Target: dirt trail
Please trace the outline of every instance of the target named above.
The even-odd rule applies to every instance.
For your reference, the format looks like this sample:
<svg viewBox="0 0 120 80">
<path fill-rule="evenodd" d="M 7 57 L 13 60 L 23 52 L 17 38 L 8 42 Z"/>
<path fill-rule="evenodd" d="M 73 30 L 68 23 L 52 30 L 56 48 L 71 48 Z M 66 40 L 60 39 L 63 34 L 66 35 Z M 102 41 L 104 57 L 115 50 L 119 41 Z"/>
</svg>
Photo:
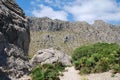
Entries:
<svg viewBox="0 0 120 80">
<path fill-rule="evenodd" d="M 110 72 L 98 73 L 86 75 L 80 75 L 78 70 L 75 70 L 74 66 L 70 67 L 67 67 L 65 70 L 65 72 L 63 72 L 63 76 L 60 76 L 60 80 L 120 80 L 120 73 L 114 74 L 114 77 L 113 74 L 109 71 Z"/>
<path fill-rule="evenodd" d="M 63 76 L 60 76 L 60 80 L 81 80 L 81 78 L 79 74 L 79 71 L 75 70 L 76 69 L 72 66 L 73 67 L 67 67 L 65 70 L 67 71 L 63 72 Z"/>
</svg>

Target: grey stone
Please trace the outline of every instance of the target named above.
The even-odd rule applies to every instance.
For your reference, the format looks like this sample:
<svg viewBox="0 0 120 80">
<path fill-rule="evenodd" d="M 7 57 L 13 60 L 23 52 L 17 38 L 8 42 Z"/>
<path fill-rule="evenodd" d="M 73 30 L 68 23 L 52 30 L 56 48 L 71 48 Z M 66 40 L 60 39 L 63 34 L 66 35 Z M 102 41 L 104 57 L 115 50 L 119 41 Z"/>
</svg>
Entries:
<svg viewBox="0 0 120 80">
<path fill-rule="evenodd" d="M 61 62 L 64 66 L 71 65 L 71 60 L 70 56 L 69 56 L 66 54 L 57 50 L 55 50 L 52 48 L 48 49 L 43 49 L 38 51 L 33 57 L 30 61 L 30 63 L 32 66 L 36 66 L 38 64 L 47 64 L 45 63 L 53 64 L 57 62 Z"/>
<path fill-rule="evenodd" d="M 70 22 L 62 21 L 57 19 L 53 20 L 49 18 L 46 17 L 42 18 L 29 17 L 30 25 L 31 26 L 30 29 L 34 31 L 59 31 L 65 29 L 63 28 L 68 28 L 69 27 L 68 24 Z"/>
<path fill-rule="evenodd" d="M 30 76 L 26 75 L 25 75 L 21 78 L 17 80 L 32 80 L 32 78 Z"/>
<path fill-rule="evenodd" d="M 58 19 L 53 20 L 49 18 L 45 17 L 41 18 L 29 17 L 30 25 L 30 30 L 33 31 L 49 31 L 47 32 L 56 31 L 61 31 L 61 33 L 62 35 L 62 32 L 66 31 L 67 32 L 67 31 L 69 32 L 65 34 L 63 35 L 67 35 L 69 33 L 75 35 L 72 37 L 76 38 L 73 40 L 81 38 L 82 39 L 89 42 L 91 41 L 94 42 L 101 42 L 116 43 L 120 43 L 120 26 L 109 24 L 101 20 L 95 20 L 93 24 L 87 24 L 89 23 L 82 21 L 84 22 L 77 21 L 79 22 L 72 22 L 57 20 Z M 65 43 L 70 41 L 74 41 L 70 38 L 68 37 L 70 36 L 66 36 L 64 37 L 63 38 L 63 42 Z M 57 37 L 60 38 L 61 38 L 61 36 L 61 35 Z M 78 43 L 77 47 L 79 45 Z M 54 42 L 54 37 L 53 40 Z"/>
<path fill-rule="evenodd" d="M 28 20 L 25 16 L 22 9 L 16 4 L 15 0 L 0 0 L 0 80 L 12 80 L 14 78 L 16 80 L 26 74 L 29 74 L 29 63 L 27 54 L 29 46 L 30 38 L 29 27 Z"/>
</svg>

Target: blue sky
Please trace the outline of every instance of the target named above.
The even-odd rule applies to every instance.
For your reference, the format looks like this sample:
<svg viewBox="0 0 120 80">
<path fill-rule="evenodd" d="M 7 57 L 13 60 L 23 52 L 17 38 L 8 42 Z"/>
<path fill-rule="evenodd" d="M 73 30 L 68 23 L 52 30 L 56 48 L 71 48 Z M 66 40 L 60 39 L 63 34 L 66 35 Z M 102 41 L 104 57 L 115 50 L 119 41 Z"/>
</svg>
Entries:
<svg viewBox="0 0 120 80">
<path fill-rule="evenodd" d="M 94 23 L 94 20 L 104 20 L 106 22 L 113 24 L 119 24 L 120 26 L 120 0 L 16 0 L 17 2 L 24 11 L 25 12 L 27 16 L 42 17 L 48 17 L 54 19 L 58 19 L 68 21 L 85 21 L 91 24 L 92 23 Z"/>
</svg>

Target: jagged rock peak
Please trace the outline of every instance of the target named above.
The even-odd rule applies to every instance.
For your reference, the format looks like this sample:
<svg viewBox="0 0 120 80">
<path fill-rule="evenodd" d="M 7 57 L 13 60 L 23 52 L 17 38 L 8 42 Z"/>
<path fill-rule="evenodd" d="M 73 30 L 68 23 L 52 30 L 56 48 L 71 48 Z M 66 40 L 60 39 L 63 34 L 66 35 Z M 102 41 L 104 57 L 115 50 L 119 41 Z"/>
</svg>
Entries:
<svg viewBox="0 0 120 80">
<path fill-rule="evenodd" d="M 47 18 L 38 18 L 32 19 L 34 18 L 28 18 L 31 20 L 30 25 L 30 30 L 33 31 L 60 31 L 62 32 L 67 31 L 71 32 L 68 34 L 75 34 L 74 35 L 74 37 L 78 34 L 78 38 L 79 37 L 84 40 L 88 40 L 90 43 L 90 41 L 95 42 L 101 42 L 116 43 L 120 43 L 120 26 L 118 26 L 110 24 L 107 23 L 102 20 L 95 20 L 93 24 L 88 24 L 88 23 L 83 21 L 83 22 L 78 21 L 76 22 L 71 22 L 58 20 L 54 20 Z M 78 33 L 76 34 L 73 33 Z"/>
<path fill-rule="evenodd" d="M 67 21 L 63 21 L 56 19 L 53 20 L 47 17 L 40 18 L 30 17 L 29 16 L 30 26 L 31 26 L 30 29 L 36 31 L 42 30 L 53 31 L 58 31 L 62 29 L 64 28 L 62 27 L 68 27 L 68 22 Z"/>
<path fill-rule="evenodd" d="M 118 26 L 114 25 L 104 22 L 106 21 L 100 20 L 95 20 L 93 24 L 90 24 L 84 21 L 78 21 L 74 22 L 64 21 L 56 19 L 54 19 L 54 20 L 47 17 L 38 18 L 36 17 L 29 17 L 30 23 L 30 30 L 37 31 L 46 31 L 44 30 L 49 31 L 57 31 L 67 29 L 72 29 L 73 30 L 77 28 L 79 30 L 78 28 L 83 27 L 90 27 L 88 26 L 100 27 L 104 26 L 105 27 L 107 26 L 112 27 L 110 26 L 114 27 L 113 26 L 117 27 Z"/>
<path fill-rule="evenodd" d="M 109 25 L 111 25 L 107 23 L 102 20 L 95 20 L 94 23 L 96 25 L 106 25 L 104 24 Z"/>
</svg>

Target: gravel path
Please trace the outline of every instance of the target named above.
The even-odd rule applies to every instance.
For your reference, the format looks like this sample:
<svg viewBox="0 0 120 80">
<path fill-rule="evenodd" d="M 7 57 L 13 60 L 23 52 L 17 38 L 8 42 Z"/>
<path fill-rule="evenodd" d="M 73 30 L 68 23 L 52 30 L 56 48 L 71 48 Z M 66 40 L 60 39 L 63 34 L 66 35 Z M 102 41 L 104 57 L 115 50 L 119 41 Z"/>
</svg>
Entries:
<svg viewBox="0 0 120 80">
<path fill-rule="evenodd" d="M 120 80 L 120 74 L 117 73 L 116 75 L 115 73 L 113 77 L 112 75 L 113 75 L 111 72 L 105 72 L 103 73 L 99 73 L 87 75 L 86 76 L 88 80 Z"/>
<path fill-rule="evenodd" d="M 74 70 L 76 69 L 72 66 L 73 67 L 67 67 L 65 70 L 65 72 L 63 72 L 63 76 L 60 76 L 60 80 L 120 80 L 120 74 L 116 73 L 118 74 L 115 74 L 112 78 L 112 73 L 108 72 L 100 73 L 85 75 L 81 75 L 77 74 L 80 72 L 78 70 Z"/>
<path fill-rule="evenodd" d="M 81 80 L 81 78 L 79 74 L 78 75 L 79 71 L 75 70 L 76 69 L 72 66 L 73 67 L 67 67 L 65 70 L 65 72 L 63 72 L 63 76 L 60 76 L 60 80 Z"/>
</svg>

